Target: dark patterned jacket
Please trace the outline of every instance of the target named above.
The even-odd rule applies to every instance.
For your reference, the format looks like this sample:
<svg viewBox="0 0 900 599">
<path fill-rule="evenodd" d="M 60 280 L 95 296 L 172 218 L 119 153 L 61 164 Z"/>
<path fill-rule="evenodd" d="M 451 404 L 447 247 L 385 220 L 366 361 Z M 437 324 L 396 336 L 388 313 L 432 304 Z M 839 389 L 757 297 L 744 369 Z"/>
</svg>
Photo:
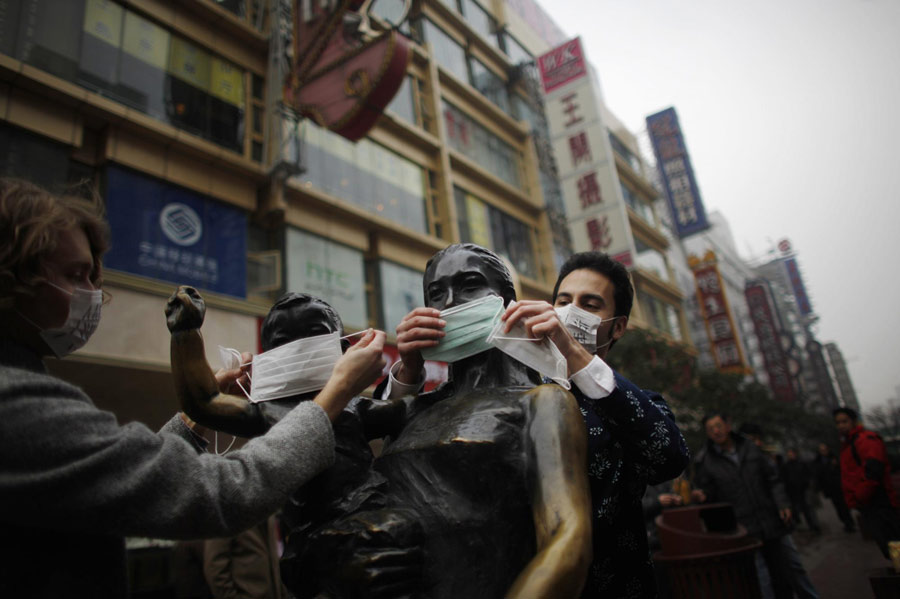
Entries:
<svg viewBox="0 0 900 599">
<path fill-rule="evenodd" d="M 585 420 L 588 436 L 588 474 L 592 498 L 593 560 L 583 592 L 582 598 L 656 598 L 657 594 L 647 542 L 642 505 L 642 497 L 648 484 L 656 484 L 675 478 L 684 470 L 690 459 L 688 448 L 664 399 L 658 393 L 641 389 L 615 372 L 616 389 L 608 396 L 598 399 L 587 398 L 574 384 L 571 390 L 578 402 Z"/>
</svg>

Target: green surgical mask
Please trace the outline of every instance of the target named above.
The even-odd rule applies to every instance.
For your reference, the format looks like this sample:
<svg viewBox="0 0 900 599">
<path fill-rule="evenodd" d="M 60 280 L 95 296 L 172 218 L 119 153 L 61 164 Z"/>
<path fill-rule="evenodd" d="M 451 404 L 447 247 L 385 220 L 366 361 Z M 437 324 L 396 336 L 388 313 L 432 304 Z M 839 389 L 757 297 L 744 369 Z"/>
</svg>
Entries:
<svg viewBox="0 0 900 599">
<path fill-rule="evenodd" d="M 493 348 L 487 339 L 503 311 L 503 299 L 499 296 L 491 295 L 441 311 L 440 318 L 446 322 L 444 329 L 445 335 L 436 346 L 422 350 L 423 359 L 452 363 Z"/>
</svg>

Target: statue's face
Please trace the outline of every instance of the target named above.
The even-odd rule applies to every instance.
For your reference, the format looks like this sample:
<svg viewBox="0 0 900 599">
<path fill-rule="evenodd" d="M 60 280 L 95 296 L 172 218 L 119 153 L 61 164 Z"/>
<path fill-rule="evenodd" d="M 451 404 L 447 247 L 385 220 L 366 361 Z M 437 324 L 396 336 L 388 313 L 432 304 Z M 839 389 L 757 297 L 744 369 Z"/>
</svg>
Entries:
<svg viewBox="0 0 900 599">
<path fill-rule="evenodd" d="M 463 304 L 488 295 L 501 295 L 502 285 L 496 273 L 479 255 L 467 250 L 459 250 L 444 255 L 437 263 L 433 263 L 426 274 L 425 287 L 425 306 L 441 310 Z"/>
<path fill-rule="evenodd" d="M 327 334 L 339 331 L 339 325 L 331 316 L 325 306 L 319 302 L 313 301 L 308 303 L 293 305 L 275 312 L 271 318 L 271 328 L 272 334 L 270 339 L 264 340 L 264 344 L 271 349 L 295 340 L 310 337 Z"/>
</svg>

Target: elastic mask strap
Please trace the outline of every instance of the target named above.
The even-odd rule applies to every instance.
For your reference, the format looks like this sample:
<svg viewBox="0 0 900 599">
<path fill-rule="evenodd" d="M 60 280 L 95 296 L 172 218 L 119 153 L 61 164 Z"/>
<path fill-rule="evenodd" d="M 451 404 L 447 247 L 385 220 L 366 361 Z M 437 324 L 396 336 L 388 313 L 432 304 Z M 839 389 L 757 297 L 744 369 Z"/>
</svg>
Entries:
<svg viewBox="0 0 900 599">
<path fill-rule="evenodd" d="M 231 442 L 225 450 L 219 453 L 218 448 L 218 431 L 215 431 L 214 436 L 214 451 L 216 455 L 223 456 L 231 449 L 235 442 L 237 437 L 233 435 L 233 438 Z"/>
<path fill-rule="evenodd" d="M 544 339 L 531 338 L 511 337 L 499 336 L 495 336 L 491 339 L 509 340 L 514 341 L 518 341 L 539 342 Z"/>
<path fill-rule="evenodd" d="M 339 340 L 346 340 L 352 337 L 363 335 L 369 332 L 372 329 L 364 329 L 366 330 L 358 331 L 359 332 L 349 334 L 339 338 Z"/>
</svg>

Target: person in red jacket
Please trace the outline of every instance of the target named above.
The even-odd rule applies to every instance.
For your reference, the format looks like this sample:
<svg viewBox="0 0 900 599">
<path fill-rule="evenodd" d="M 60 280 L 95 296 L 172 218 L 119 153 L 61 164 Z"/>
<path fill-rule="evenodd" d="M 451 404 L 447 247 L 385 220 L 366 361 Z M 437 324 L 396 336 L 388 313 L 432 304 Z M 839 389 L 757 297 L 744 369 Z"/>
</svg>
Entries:
<svg viewBox="0 0 900 599">
<path fill-rule="evenodd" d="M 900 540 L 900 515 L 897 510 L 899 503 L 890 478 L 890 466 L 883 441 L 877 433 L 866 429 L 859 423 L 857 413 L 850 408 L 842 407 L 833 410 L 833 417 L 842 442 L 840 460 L 842 489 L 848 507 L 859 510 L 865 527 L 875 539 L 885 557 L 889 558 L 888 541 Z"/>
</svg>

